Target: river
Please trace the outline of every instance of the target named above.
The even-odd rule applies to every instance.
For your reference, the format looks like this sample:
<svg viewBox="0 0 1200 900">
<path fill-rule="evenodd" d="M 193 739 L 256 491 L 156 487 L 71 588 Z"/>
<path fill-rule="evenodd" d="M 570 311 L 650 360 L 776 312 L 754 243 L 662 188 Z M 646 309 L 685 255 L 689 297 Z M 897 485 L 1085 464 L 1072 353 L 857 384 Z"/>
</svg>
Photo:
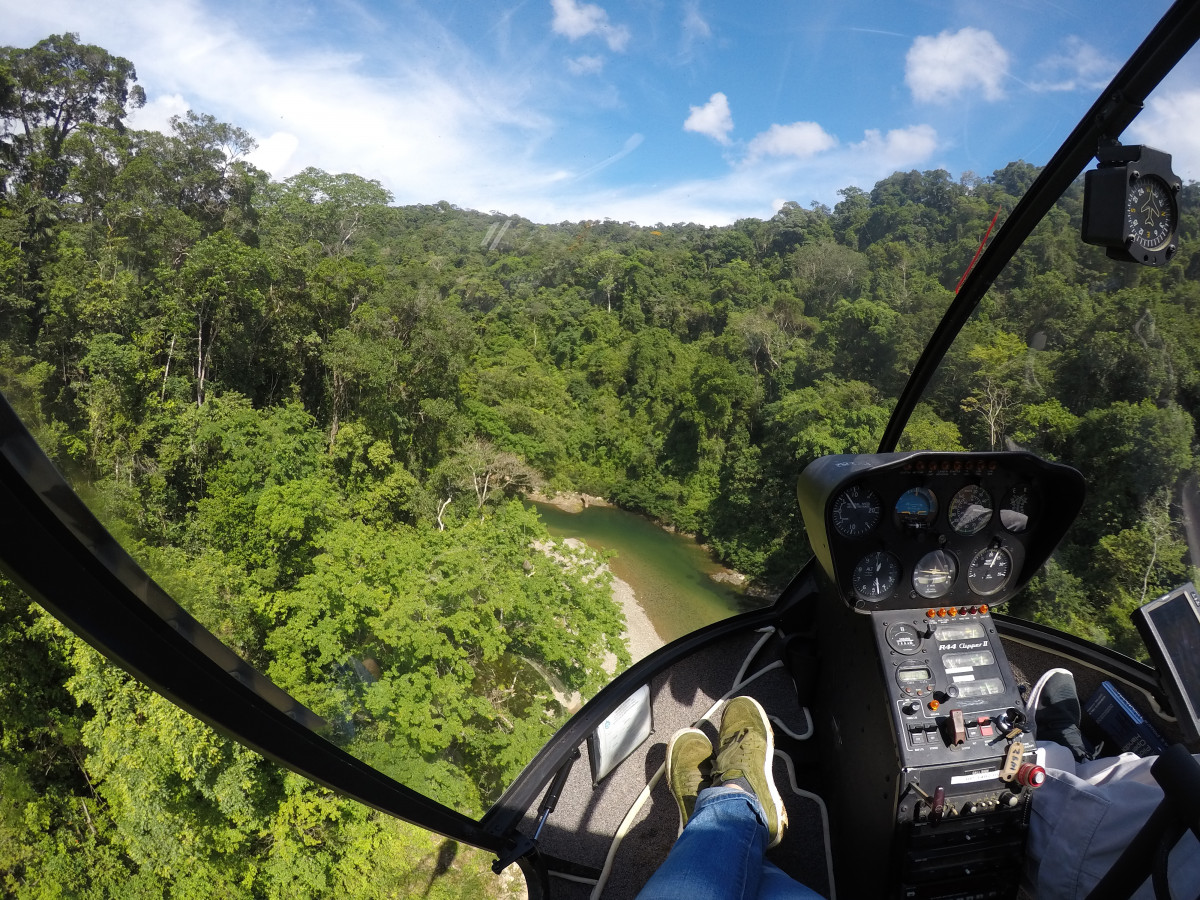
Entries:
<svg viewBox="0 0 1200 900">
<path fill-rule="evenodd" d="M 668 532 L 642 516 L 611 507 L 591 506 L 578 513 L 570 513 L 546 504 L 534 504 L 552 536 L 558 539 L 572 537 L 580 539 L 596 550 L 616 552 L 608 562 L 614 574 L 629 584 L 659 635 L 668 642 L 703 626 L 743 611 L 761 606 L 763 601 L 749 598 L 731 586 L 713 581 L 709 575 L 724 570 L 692 539 Z"/>
</svg>

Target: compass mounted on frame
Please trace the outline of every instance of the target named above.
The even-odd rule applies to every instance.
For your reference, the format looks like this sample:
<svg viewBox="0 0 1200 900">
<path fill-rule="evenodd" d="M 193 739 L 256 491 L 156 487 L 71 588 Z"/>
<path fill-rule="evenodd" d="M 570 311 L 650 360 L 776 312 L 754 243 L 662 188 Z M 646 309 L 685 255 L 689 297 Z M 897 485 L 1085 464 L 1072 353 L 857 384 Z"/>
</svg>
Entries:
<svg viewBox="0 0 1200 900">
<path fill-rule="evenodd" d="M 1179 221 L 1178 198 L 1182 182 L 1171 170 L 1171 155 L 1144 145 L 1100 147 L 1097 153 L 1098 167 L 1086 173 L 1082 234 L 1084 242 L 1106 247 L 1108 257 L 1157 267 L 1166 264 L 1177 250 L 1176 233 Z"/>
</svg>

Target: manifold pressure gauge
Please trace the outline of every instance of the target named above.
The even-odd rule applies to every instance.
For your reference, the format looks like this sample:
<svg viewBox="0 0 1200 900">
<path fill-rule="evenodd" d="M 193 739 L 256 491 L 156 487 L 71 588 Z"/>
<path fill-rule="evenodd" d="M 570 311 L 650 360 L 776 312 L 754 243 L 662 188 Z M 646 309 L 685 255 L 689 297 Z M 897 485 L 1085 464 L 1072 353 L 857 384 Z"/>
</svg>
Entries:
<svg viewBox="0 0 1200 900">
<path fill-rule="evenodd" d="M 1176 235 L 1179 220 L 1178 198 L 1181 182 L 1172 172 L 1170 155 L 1149 147 L 1115 145 L 1101 148 L 1097 154 L 1098 168 L 1086 173 L 1082 236 L 1085 242 L 1106 247 L 1109 258 L 1155 266 L 1165 265 L 1177 250 Z"/>
</svg>

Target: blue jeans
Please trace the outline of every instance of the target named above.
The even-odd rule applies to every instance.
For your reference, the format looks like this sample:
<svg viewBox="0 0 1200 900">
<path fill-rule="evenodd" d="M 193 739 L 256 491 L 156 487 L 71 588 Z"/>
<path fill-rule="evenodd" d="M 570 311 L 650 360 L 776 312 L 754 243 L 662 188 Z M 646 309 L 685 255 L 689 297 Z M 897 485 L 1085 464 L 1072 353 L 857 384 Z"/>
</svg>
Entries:
<svg viewBox="0 0 1200 900">
<path fill-rule="evenodd" d="M 793 880 L 777 867 L 763 858 L 769 839 L 764 812 L 756 797 L 734 787 L 705 788 L 699 794 L 694 813 L 663 863 L 638 895 L 637 900 L 790 900 L 816 900 L 820 895 Z"/>
</svg>

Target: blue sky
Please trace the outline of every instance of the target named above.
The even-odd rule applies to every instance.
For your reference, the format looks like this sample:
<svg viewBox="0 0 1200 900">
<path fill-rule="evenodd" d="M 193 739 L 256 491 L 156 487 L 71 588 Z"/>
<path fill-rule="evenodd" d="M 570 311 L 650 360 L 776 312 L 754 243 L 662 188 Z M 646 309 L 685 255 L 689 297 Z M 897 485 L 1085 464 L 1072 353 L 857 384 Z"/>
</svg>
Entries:
<svg viewBox="0 0 1200 900">
<path fill-rule="evenodd" d="M 252 161 L 281 179 L 309 165 L 379 179 L 401 204 L 447 200 L 457 206 L 519 214 L 541 222 L 609 218 L 649 225 L 685 221 L 724 225 L 744 216 L 769 217 L 783 201 L 837 203 L 837 190 L 851 184 L 866 188 L 897 169 L 943 169 L 987 175 L 1018 158 L 1042 165 L 1167 6 L 1163 0 L 1049 0 L 889 2 L 777 0 L 740 4 L 710 0 L 518 0 L 512 3 L 339 0 L 288 3 L 283 0 L 0 0 L 0 43 L 27 47 L 48 34 L 69 31 L 134 61 L 150 102 L 131 121 L 139 128 L 165 128 L 170 116 L 192 108 L 248 129 L 260 143 Z M 1194 51 L 1149 104 L 1125 140 L 1150 143 L 1174 154 L 1177 173 L 1200 179 L 1200 64 Z"/>
</svg>

